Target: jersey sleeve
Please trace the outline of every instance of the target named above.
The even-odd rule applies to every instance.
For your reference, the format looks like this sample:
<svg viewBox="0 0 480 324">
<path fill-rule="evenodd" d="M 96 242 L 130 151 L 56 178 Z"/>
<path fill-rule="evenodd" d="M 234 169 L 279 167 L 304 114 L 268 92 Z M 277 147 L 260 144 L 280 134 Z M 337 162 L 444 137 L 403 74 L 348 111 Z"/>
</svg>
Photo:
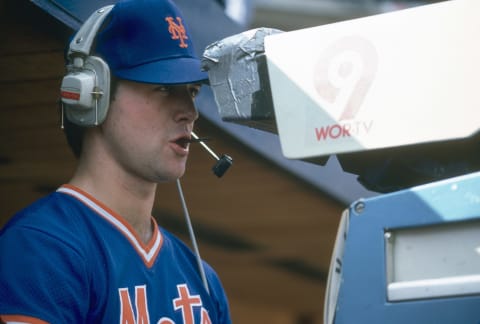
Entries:
<svg viewBox="0 0 480 324">
<path fill-rule="evenodd" d="M 29 318 L 38 322 L 57 323 L 68 323 L 81 322 L 88 307 L 88 276 L 86 275 L 85 262 L 80 254 L 60 238 L 52 236 L 36 228 L 22 227 L 17 226 L 0 232 L 0 315 L 3 320 L 13 321 L 17 318 L 21 319 Z"/>
<path fill-rule="evenodd" d="M 217 324 L 231 324 L 231 320 L 228 299 L 219 277 L 213 268 L 208 264 L 204 261 L 204 265 L 206 272 L 207 280 L 209 284 L 210 293 L 212 297 L 217 308 L 218 320 Z"/>
</svg>

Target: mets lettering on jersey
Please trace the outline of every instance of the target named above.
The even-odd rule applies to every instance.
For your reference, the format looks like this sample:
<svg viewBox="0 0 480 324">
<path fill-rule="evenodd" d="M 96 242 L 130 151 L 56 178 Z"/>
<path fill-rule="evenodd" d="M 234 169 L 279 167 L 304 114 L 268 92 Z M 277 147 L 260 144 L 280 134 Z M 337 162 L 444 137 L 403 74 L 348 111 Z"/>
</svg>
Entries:
<svg viewBox="0 0 480 324">
<path fill-rule="evenodd" d="M 146 286 L 135 286 L 135 293 L 136 319 L 130 296 L 129 298 L 128 288 L 119 288 L 119 294 L 121 307 L 120 322 L 122 324 L 150 324 L 146 290 Z M 191 295 L 187 285 L 185 284 L 177 285 L 178 297 L 172 300 L 172 307 L 177 311 L 181 311 L 184 324 L 194 324 L 194 308 L 200 309 L 201 313 L 200 324 L 212 324 L 207 311 L 202 305 L 202 301 L 200 295 Z M 158 320 L 157 324 L 176 324 L 173 320 L 167 317 L 163 317 Z"/>
</svg>

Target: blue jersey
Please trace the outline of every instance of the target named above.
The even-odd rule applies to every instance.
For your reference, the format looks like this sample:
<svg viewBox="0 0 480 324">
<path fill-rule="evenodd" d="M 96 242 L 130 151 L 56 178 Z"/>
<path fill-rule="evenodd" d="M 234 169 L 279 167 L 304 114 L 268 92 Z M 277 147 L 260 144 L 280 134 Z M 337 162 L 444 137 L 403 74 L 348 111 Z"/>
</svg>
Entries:
<svg viewBox="0 0 480 324">
<path fill-rule="evenodd" d="M 154 234 L 149 244 L 143 244 L 130 225 L 114 212 L 86 193 L 72 186 L 65 185 L 53 193 L 38 201 L 16 215 L 0 232 L 0 317 L 4 322 L 55 323 L 186 324 L 224 324 L 231 323 L 227 300 L 219 279 L 211 267 L 205 263 L 205 271 L 209 286 L 209 292 L 204 288 L 194 255 L 188 247 L 170 233 L 158 226 L 153 218 Z"/>
</svg>

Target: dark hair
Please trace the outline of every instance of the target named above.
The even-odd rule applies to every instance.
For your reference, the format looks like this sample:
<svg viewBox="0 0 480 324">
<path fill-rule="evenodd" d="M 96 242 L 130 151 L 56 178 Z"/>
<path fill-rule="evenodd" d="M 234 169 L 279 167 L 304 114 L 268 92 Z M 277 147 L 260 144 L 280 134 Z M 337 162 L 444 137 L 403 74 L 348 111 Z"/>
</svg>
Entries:
<svg viewBox="0 0 480 324">
<path fill-rule="evenodd" d="M 63 128 L 68 144 L 74 155 L 78 159 L 80 156 L 82 151 L 83 145 L 83 141 L 84 137 L 87 127 L 77 125 L 72 122 L 66 118 L 64 113 L 60 112 L 63 119 Z M 110 103 L 115 99 L 115 95 L 117 88 L 118 84 L 118 80 L 115 76 L 111 76 L 110 85 Z M 62 110 L 62 104 L 60 100 L 60 110 Z"/>
</svg>

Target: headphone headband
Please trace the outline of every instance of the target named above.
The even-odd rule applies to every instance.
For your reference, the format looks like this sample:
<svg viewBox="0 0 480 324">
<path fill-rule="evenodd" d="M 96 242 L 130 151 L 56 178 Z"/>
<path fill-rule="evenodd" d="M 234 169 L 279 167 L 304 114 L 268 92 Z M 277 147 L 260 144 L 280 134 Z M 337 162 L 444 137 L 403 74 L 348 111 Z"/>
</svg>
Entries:
<svg viewBox="0 0 480 324">
<path fill-rule="evenodd" d="M 102 26 L 103 22 L 113 7 L 113 5 L 109 5 L 101 8 L 95 11 L 84 23 L 75 35 L 75 36 L 71 41 L 69 47 L 68 56 L 76 53 L 80 53 L 86 56 L 91 54 L 90 53 L 93 42 L 100 27 Z"/>
</svg>

